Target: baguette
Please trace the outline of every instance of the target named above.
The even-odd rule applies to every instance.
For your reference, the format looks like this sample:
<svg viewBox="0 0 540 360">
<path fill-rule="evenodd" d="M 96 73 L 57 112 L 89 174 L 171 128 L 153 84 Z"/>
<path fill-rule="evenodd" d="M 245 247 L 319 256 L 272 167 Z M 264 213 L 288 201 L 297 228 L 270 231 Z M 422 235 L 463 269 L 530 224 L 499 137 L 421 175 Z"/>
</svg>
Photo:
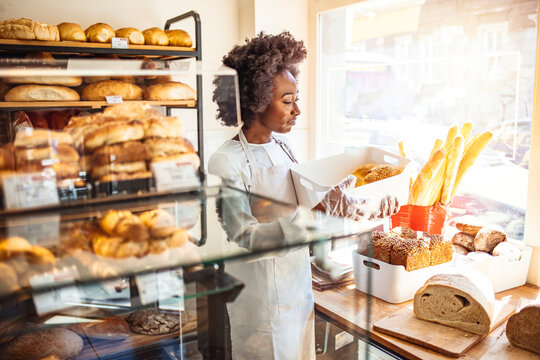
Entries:
<svg viewBox="0 0 540 360">
<path fill-rule="evenodd" d="M 450 152 L 451 148 L 453 145 L 454 138 L 456 137 L 458 130 L 458 129 L 457 125 L 453 125 L 455 126 L 450 127 L 447 134 L 446 140 L 444 145 L 444 149 L 447 155 Z"/>
<path fill-rule="evenodd" d="M 474 163 L 483 149 L 485 148 L 493 136 L 491 132 L 487 131 L 475 136 L 470 142 L 466 149 L 458 168 L 456 179 L 454 186 L 452 190 L 451 199 L 453 197 L 463 178 L 466 172 Z"/>
<path fill-rule="evenodd" d="M 444 181 L 447 161 L 446 156 L 442 162 L 441 166 L 437 170 L 432 180 L 427 188 L 424 192 L 424 198 L 421 205 L 425 206 L 429 206 L 433 205 L 440 200 L 441 193 Z"/>
<path fill-rule="evenodd" d="M 464 144 L 467 144 L 468 141 L 472 131 L 472 123 L 468 122 L 464 124 L 463 125 L 460 131 L 460 133 L 464 139 Z"/>
<path fill-rule="evenodd" d="M 411 189 L 409 196 L 409 204 L 416 205 L 422 204 L 424 197 L 425 197 L 424 190 L 428 188 L 431 182 L 438 170 L 443 164 L 446 157 L 443 149 L 438 149 L 433 155 L 424 165 L 420 171 Z"/>
<path fill-rule="evenodd" d="M 452 147 L 449 152 L 447 156 L 445 176 L 440 202 L 444 204 L 447 204 L 451 202 L 452 198 L 452 190 L 454 186 L 457 174 L 459 163 L 463 152 L 464 144 L 464 137 L 461 135 L 459 135 L 454 139 Z"/>
<path fill-rule="evenodd" d="M 407 158 L 406 154 L 405 154 L 403 142 L 402 140 L 398 142 L 398 146 L 399 154 L 404 157 Z"/>
<path fill-rule="evenodd" d="M 435 152 L 442 148 L 444 144 L 442 139 L 436 139 L 434 145 L 428 158 L 428 159 L 432 158 Z"/>
</svg>

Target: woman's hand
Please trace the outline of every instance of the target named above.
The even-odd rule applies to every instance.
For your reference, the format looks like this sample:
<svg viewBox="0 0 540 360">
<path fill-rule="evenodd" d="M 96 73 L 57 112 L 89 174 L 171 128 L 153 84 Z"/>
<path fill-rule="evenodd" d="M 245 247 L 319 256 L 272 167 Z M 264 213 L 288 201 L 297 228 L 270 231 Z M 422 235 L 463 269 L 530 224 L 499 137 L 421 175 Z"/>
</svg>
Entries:
<svg viewBox="0 0 540 360">
<path fill-rule="evenodd" d="M 369 217 L 370 220 L 383 218 L 388 217 L 397 213 L 400 209 L 400 205 L 398 199 L 393 196 L 389 195 L 382 199 L 380 203 L 378 212 L 372 212 Z"/>
<path fill-rule="evenodd" d="M 349 218 L 354 220 L 358 220 L 366 215 L 361 206 L 366 204 L 366 200 L 348 193 L 347 190 L 354 188 L 354 184 L 356 183 L 356 177 L 353 175 L 349 175 L 329 191 L 321 201 L 314 209 L 322 211 L 330 215 Z"/>
</svg>

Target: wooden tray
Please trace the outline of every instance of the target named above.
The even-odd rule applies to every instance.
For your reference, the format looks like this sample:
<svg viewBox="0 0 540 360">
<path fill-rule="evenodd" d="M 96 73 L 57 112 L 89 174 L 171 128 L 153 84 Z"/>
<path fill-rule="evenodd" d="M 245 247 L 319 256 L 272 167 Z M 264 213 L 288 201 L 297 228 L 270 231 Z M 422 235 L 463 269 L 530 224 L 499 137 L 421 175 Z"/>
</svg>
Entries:
<svg viewBox="0 0 540 360">
<path fill-rule="evenodd" d="M 373 324 L 373 329 L 382 333 L 390 335 L 430 349 L 445 355 L 457 358 L 461 356 L 483 339 L 487 335 L 479 335 L 457 329 L 439 324 L 417 319 L 414 315 L 412 305 L 403 308 Z M 496 301 L 494 320 L 490 332 L 507 320 L 515 311 L 515 306 L 501 301 Z"/>
</svg>

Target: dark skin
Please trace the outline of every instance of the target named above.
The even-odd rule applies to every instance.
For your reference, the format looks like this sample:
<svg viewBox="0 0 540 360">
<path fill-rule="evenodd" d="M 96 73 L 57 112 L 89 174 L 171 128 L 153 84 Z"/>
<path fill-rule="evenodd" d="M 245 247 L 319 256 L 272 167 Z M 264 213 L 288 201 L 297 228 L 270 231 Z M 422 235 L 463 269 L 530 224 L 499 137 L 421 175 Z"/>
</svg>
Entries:
<svg viewBox="0 0 540 360">
<path fill-rule="evenodd" d="M 288 133 L 296 123 L 296 118 L 301 112 L 298 106 L 298 91 L 296 81 L 290 72 L 286 70 L 275 76 L 273 83 L 273 97 L 270 103 L 264 112 L 257 117 L 250 128 L 242 128 L 248 143 L 257 144 L 270 143 L 272 132 L 281 133 Z M 239 140 L 236 136 L 234 140 Z"/>
</svg>

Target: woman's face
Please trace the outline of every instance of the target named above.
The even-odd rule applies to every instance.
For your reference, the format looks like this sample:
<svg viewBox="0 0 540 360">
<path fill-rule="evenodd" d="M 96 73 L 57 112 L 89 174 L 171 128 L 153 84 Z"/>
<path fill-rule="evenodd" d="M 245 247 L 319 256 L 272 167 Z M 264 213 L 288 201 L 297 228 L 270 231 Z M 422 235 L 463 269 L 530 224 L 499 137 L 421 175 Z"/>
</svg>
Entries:
<svg viewBox="0 0 540 360">
<path fill-rule="evenodd" d="M 270 103 L 258 120 L 262 125 L 274 132 L 281 133 L 288 133 L 296 123 L 296 117 L 300 114 L 300 110 L 297 104 L 298 100 L 297 87 L 296 80 L 289 71 L 285 71 L 275 76 L 273 83 L 273 96 Z"/>
</svg>

